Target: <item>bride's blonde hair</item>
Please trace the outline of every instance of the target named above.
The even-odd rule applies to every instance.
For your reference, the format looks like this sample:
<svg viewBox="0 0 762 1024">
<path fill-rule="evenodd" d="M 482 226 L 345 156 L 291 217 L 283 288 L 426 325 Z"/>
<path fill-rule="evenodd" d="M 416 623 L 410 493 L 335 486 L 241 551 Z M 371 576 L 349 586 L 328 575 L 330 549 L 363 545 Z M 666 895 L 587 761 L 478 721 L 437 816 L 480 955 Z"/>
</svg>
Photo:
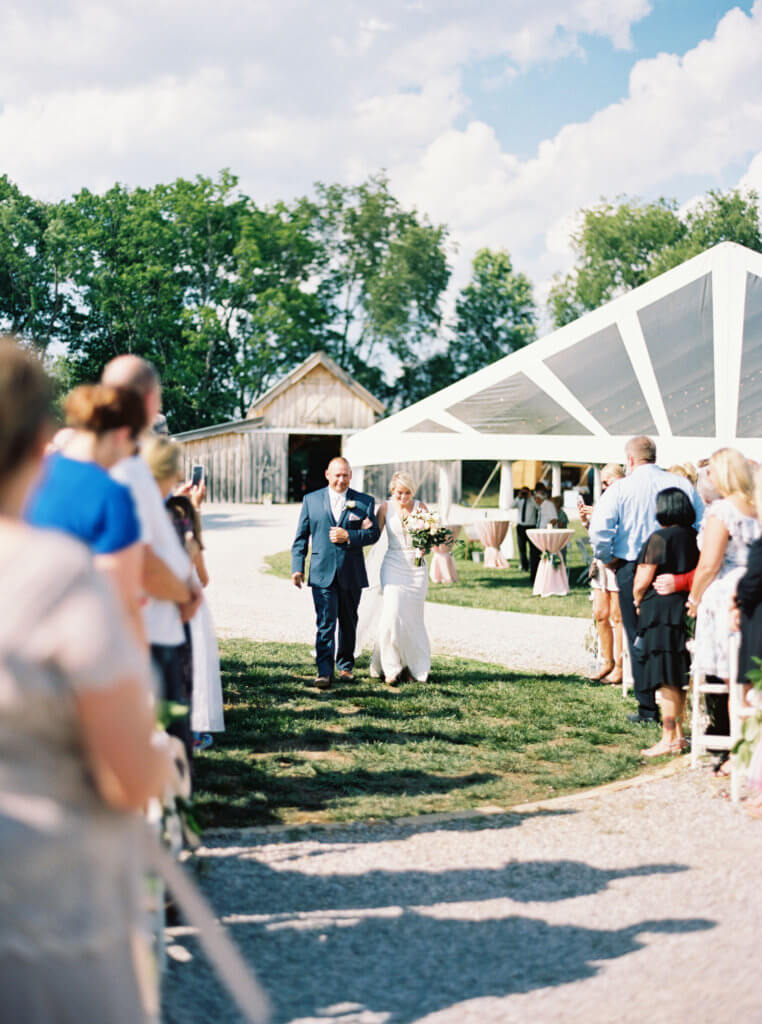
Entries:
<svg viewBox="0 0 762 1024">
<path fill-rule="evenodd" d="M 392 477 L 389 486 L 390 495 L 394 491 L 396 486 L 400 485 L 410 490 L 413 495 L 416 493 L 416 485 L 411 475 L 403 471 L 396 471 Z"/>
</svg>

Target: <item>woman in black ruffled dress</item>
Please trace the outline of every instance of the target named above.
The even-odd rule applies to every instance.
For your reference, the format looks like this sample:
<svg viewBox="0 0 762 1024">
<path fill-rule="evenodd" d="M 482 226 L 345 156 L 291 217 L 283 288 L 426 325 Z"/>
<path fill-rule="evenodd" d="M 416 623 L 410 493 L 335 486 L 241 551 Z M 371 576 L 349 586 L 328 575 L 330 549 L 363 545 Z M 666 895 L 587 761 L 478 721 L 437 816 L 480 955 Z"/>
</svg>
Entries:
<svg viewBox="0 0 762 1024">
<path fill-rule="evenodd" d="M 698 563 L 697 533 L 692 526 L 696 513 L 685 492 L 673 486 L 660 492 L 656 500 L 656 518 L 661 527 L 649 537 L 639 556 L 634 585 L 634 600 L 639 609 L 638 639 L 634 656 L 643 659 L 645 685 L 654 690 L 661 689 L 663 733 L 660 742 L 641 752 L 648 757 L 681 753 L 686 745 L 682 729 L 682 717 L 690 671 L 690 655 L 686 648 L 685 599 L 681 592 L 661 596 L 652 587 L 654 576 L 665 573 L 680 574 L 692 571 Z"/>
</svg>

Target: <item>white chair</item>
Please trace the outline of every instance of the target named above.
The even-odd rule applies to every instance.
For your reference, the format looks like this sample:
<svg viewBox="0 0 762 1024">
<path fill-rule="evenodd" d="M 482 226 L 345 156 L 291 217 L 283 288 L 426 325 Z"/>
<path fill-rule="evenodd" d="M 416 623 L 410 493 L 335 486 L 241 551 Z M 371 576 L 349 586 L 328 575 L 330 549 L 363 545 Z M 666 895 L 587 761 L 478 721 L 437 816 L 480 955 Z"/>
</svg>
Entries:
<svg viewBox="0 0 762 1024">
<path fill-rule="evenodd" d="M 708 748 L 731 751 L 741 736 L 743 721 L 752 711 L 744 704 L 742 683 L 738 681 L 738 667 L 740 644 L 740 633 L 732 633 L 729 639 L 729 658 L 730 674 L 729 683 L 707 683 L 703 674 L 695 668 L 692 672 L 691 767 L 695 768 L 701 755 L 707 752 Z M 730 731 L 729 736 L 707 735 L 704 728 L 708 721 L 708 715 L 701 709 L 702 695 L 709 694 L 728 694 Z M 730 767 L 731 801 L 736 803 L 740 800 L 741 786 L 745 771 L 738 763 L 736 758 L 731 756 Z"/>
<path fill-rule="evenodd" d="M 709 720 L 708 715 L 702 708 L 702 697 L 707 694 L 728 694 L 729 688 L 725 683 L 708 683 L 704 674 L 693 664 L 691 676 L 691 768 L 698 767 L 699 757 L 707 752 L 710 747 L 714 750 L 730 750 L 734 742 L 731 737 L 712 734 L 708 736 L 704 729 Z"/>
<path fill-rule="evenodd" d="M 730 719 L 731 741 L 731 749 L 741 737 L 743 722 L 754 710 L 744 703 L 744 688 L 738 677 L 738 670 L 741 633 L 733 633 L 730 640 L 729 712 Z M 731 800 L 735 803 L 739 802 L 740 798 L 742 782 L 747 771 L 739 765 L 737 757 L 731 756 Z"/>
</svg>

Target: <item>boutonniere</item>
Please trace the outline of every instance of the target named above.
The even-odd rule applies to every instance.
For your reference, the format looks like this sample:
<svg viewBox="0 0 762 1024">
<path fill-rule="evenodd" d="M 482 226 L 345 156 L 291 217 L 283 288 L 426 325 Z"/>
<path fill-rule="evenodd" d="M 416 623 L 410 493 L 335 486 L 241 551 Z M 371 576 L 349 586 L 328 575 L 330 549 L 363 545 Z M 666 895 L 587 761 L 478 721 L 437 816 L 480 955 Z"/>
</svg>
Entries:
<svg viewBox="0 0 762 1024">
<path fill-rule="evenodd" d="M 357 507 L 357 503 L 353 500 L 350 500 L 345 503 L 345 507 L 348 509 L 353 509 Z"/>
</svg>

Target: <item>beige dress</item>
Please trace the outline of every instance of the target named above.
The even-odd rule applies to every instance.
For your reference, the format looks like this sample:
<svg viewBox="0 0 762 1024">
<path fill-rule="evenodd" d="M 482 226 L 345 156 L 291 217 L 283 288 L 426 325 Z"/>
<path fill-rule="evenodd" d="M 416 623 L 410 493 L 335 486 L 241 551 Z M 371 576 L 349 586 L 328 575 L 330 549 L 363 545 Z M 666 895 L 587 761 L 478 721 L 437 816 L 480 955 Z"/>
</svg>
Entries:
<svg viewBox="0 0 762 1024">
<path fill-rule="evenodd" d="M 102 690 L 142 670 L 141 660 L 122 624 L 122 614 L 106 582 L 94 572 L 88 551 L 78 543 L 59 534 L 27 529 L 0 568 L 0 918 L 0 1018 L 30 1024 L 95 1021 L 101 1024 L 138 1024 L 146 1020 L 132 959 L 132 945 L 140 917 L 140 818 L 109 809 L 99 797 L 90 778 L 73 705 L 73 694 L 93 689 Z"/>
</svg>

